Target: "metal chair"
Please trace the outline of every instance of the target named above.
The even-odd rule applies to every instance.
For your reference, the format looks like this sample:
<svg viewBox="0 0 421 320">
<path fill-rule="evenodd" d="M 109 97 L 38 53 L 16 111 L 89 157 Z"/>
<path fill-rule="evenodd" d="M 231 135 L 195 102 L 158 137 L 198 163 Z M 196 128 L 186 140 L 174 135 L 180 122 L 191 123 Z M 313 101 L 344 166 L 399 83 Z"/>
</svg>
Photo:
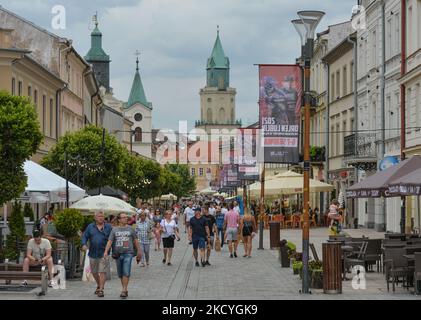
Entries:
<svg viewBox="0 0 421 320">
<path fill-rule="evenodd" d="M 367 239 L 368 243 L 366 252 L 365 257 L 365 263 L 366 269 L 370 266 L 376 264 L 377 270 L 377 272 L 379 272 L 381 267 L 381 262 L 382 248 L 381 250 L 382 243 L 382 239 Z"/>
<path fill-rule="evenodd" d="M 369 241 L 363 241 L 361 245 L 359 251 L 355 253 L 355 252 L 348 255 L 344 255 L 344 278 L 347 272 L 350 266 L 351 267 L 358 265 L 365 266 L 365 258 L 368 242 Z"/>
<path fill-rule="evenodd" d="M 408 267 L 408 262 L 404 255 L 406 254 L 406 250 L 403 248 L 386 248 L 384 251 L 385 261 L 384 259 L 387 288 L 389 292 L 389 283 L 392 282 L 393 292 L 395 292 L 395 284 L 399 282 L 399 278 L 402 277 L 402 285 L 405 286 L 405 282 L 410 276 L 410 270 Z"/>
</svg>

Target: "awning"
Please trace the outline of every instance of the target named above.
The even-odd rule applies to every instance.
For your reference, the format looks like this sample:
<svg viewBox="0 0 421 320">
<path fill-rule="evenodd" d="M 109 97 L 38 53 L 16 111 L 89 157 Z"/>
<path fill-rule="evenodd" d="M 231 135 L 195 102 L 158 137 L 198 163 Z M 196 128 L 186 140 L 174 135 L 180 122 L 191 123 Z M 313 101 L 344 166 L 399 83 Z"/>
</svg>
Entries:
<svg viewBox="0 0 421 320">
<path fill-rule="evenodd" d="M 33 203 L 43 203 L 47 202 L 54 203 L 66 202 L 66 180 L 60 176 L 36 163 L 28 160 L 24 164 L 24 171 L 28 178 L 27 181 L 27 186 L 25 190 L 24 196 L 29 198 L 28 202 Z M 82 189 L 70 182 L 69 183 L 69 201 L 74 202 L 84 198 L 86 194 L 85 190 Z"/>
<path fill-rule="evenodd" d="M 348 198 L 369 198 L 397 196 L 398 195 L 389 193 L 389 184 L 407 175 L 412 174 L 418 169 L 421 168 L 421 157 L 417 155 L 409 159 L 407 159 L 383 171 L 379 171 L 347 189 L 346 194 Z"/>
</svg>

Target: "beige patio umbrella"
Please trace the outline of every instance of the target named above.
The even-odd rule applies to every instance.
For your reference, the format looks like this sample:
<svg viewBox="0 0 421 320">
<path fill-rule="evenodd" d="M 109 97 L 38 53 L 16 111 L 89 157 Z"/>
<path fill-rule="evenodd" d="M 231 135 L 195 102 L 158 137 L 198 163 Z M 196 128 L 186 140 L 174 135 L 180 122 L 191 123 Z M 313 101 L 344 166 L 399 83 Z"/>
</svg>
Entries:
<svg viewBox="0 0 421 320">
<path fill-rule="evenodd" d="M 111 214 L 115 215 L 122 212 L 129 214 L 136 214 L 136 211 L 134 207 L 124 201 L 114 197 L 100 195 L 83 198 L 74 204 L 70 207 L 79 210 L 83 214 L 89 215 L 99 211 L 105 212 L 103 213 L 107 215 Z"/>
<path fill-rule="evenodd" d="M 212 195 L 215 193 L 215 190 L 213 190 L 209 187 L 204 189 L 200 191 L 199 190 L 199 194 Z"/>
<path fill-rule="evenodd" d="M 159 198 L 162 200 L 177 200 L 177 196 L 171 193 L 168 194 L 164 195 L 163 195 Z"/>
<path fill-rule="evenodd" d="M 303 193 L 303 175 L 290 171 L 288 171 L 265 179 L 265 196 L 284 195 L 296 194 Z M 310 192 L 326 192 L 331 191 L 335 188 L 331 185 L 312 179 L 310 179 Z M 254 196 L 260 196 L 261 183 L 259 182 L 250 185 L 250 194 Z"/>
</svg>

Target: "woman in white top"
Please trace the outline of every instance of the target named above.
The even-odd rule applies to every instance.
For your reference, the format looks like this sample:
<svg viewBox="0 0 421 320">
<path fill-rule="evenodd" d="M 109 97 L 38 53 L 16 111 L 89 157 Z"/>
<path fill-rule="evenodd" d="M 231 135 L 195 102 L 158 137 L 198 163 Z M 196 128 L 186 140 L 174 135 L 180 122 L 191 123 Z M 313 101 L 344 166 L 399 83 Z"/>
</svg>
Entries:
<svg viewBox="0 0 421 320">
<path fill-rule="evenodd" d="M 171 265 L 171 261 L 172 253 L 174 246 L 174 241 L 177 237 L 178 242 L 180 240 L 177 223 L 172 218 L 172 210 L 167 210 L 163 219 L 160 224 L 160 230 L 163 242 L 164 251 L 164 256 L 163 263 L 169 266 Z"/>
</svg>

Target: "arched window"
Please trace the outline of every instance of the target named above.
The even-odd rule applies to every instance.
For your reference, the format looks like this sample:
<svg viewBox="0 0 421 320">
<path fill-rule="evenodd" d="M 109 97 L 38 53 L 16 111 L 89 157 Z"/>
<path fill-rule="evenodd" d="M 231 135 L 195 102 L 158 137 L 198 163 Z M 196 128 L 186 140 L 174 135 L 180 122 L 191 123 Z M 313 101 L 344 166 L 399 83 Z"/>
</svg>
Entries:
<svg viewBox="0 0 421 320">
<path fill-rule="evenodd" d="M 207 120 L 208 122 L 212 122 L 213 121 L 212 112 L 211 108 L 208 108 L 207 113 Z"/>
<path fill-rule="evenodd" d="M 142 140 L 142 129 L 139 127 L 138 126 L 135 130 L 135 141 L 137 142 L 141 142 Z"/>
<path fill-rule="evenodd" d="M 219 118 L 221 123 L 225 123 L 226 121 L 225 116 L 225 112 L 224 108 L 220 108 L 219 113 Z"/>
</svg>

